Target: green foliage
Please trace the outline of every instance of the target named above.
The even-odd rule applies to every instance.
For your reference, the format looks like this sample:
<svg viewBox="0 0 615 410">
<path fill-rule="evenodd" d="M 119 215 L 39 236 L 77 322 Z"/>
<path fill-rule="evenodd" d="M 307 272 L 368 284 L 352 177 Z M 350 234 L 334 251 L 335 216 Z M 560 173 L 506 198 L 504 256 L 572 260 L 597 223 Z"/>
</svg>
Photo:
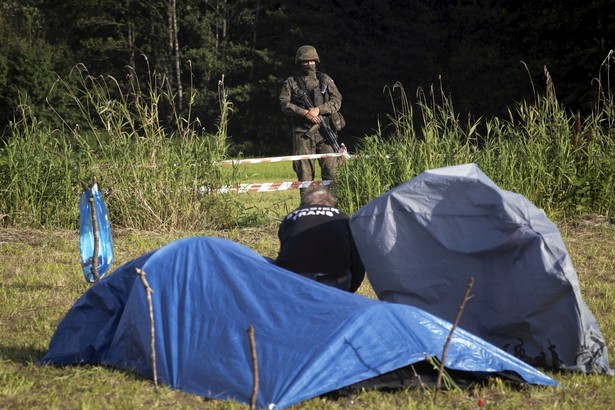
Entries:
<svg viewBox="0 0 615 410">
<path fill-rule="evenodd" d="M 78 115 L 78 124 L 65 122 L 62 132 L 46 128 L 31 116 L 26 106 L 22 106 L 22 119 L 14 124 L 10 137 L 0 156 L 0 208 L 5 210 L 2 223 L 8 225 L 59 227 L 74 227 L 77 221 L 76 206 L 81 182 L 89 184 L 95 177 L 103 190 L 113 225 L 143 229 L 198 228 L 209 226 L 234 226 L 239 219 L 210 214 L 209 209 L 235 209 L 229 196 L 210 194 L 224 183 L 219 161 L 225 157 L 226 124 L 232 104 L 227 99 L 221 82 L 221 112 L 218 133 L 206 135 L 197 129 L 194 122 L 177 114 L 175 128 L 169 131 L 163 127 L 158 117 L 158 105 L 164 103 L 172 106 L 173 98 L 163 77 L 160 86 L 150 81 L 143 89 L 136 76 L 131 77 L 128 89 L 122 89 L 114 77 L 96 77 L 88 75 L 84 67 L 78 67 L 73 78 L 57 82 Z"/>
<path fill-rule="evenodd" d="M 45 106 L 45 99 L 54 79 L 53 69 L 54 59 L 52 48 L 40 38 L 40 34 L 43 17 L 37 8 L 29 5 L 20 5 L 19 2 L 9 1 L 0 5 L 0 135 L 4 133 L 6 126 L 21 114 L 17 112 L 20 105 L 26 103 L 36 111 L 39 120 L 50 120 L 41 109 Z"/>
<path fill-rule="evenodd" d="M 382 193 L 428 169 L 473 162 L 503 189 L 521 193 L 553 218 L 568 218 L 588 213 L 615 215 L 615 156 L 615 139 L 613 95 L 609 88 L 602 89 L 599 110 L 582 119 L 579 114 L 571 115 L 557 100 L 549 73 L 545 72 L 547 79 L 547 95 L 536 94 L 534 102 L 519 102 L 514 112 L 510 111 L 508 120 L 493 118 L 462 123 L 449 98 L 442 93 L 435 93 L 432 88 L 428 99 L 419 89 L 417 106 L 420 112 L 420 127 L 414 121 L 415 116 L 401 85 L 396 84 L 391 93 L 399 90 L 400 98 L 391 98 L 394 105 L 394 115 L 390 116 L 392 127 L 391 135 L 387 138 L 381 129 L 375 136 L 364 139 L 356 156 L 338 175 L 338 193 L 341 207 L 353 212 Z M 612 52 L 604 63 L 612 59 Z"/>
<path fill-rule="evenodd" d="M 72 197 L 72 190 L 76 183 L 72 169 L 74 164 L 70 146 L 66 139 L 49 131 L 41 132 L 41 126 L 31 114 L 27 106 L 21 106 L 21 119 L 12 125 L 12 133 L 17 136 L 9 140 L 0 157 L 0 209 L 4 210 L 0 218 L 0 223 L 6 222 L 28 226 L 65 226 L 75 220 L 74 207 L 65 207 L 66 202 Z"/>
<path fill-rule="evenodd" d="M 228 124 L 235 107 L 228 97 L 223 78 L 218 84 L 219 113 L 216 133 L 205 133 L 189 105 L 181 114 L 176 107 L 175 93 L 166 77 L 152 75 L 144 81 L 131 69 L 124 85 L 113 77 L 92 75 L 80 64 L 64 79 L 58 79 L 52 91 L 65 106 L 60 109 L 52 106 L 63 123 L 61 128 L 53 129 L 43 124 L 24 103 L 20 107 L 20 116 L 12 125 L 10 136 L 0 154 L 0 204 L 3 210 L 1 221 L 4 225 L 74 227 L 78 220 L 75 206 L 80 184 L 96 177 L 102 187 L 114 226 L 147 229 L 196 229 L 215 226 L 219 227 L 260 226 L 282 216 L 296 205 L 295 195 L 255 194 L 212 195 L 217 187 L 235 183 L 240 179 L 249 182 L 279 181 L 284 173 L 294 180 L 289 163 L 281 175 L 267 169 L 270 165 L 222 168 L 219 161 L 227 155 Z M 417 102 L 413 105 L 399 82 L 388 91 L 394 109 L 386 128 L 380 128 L 375 135 L 365 137 L 357 154 L 340 170 L 336 188 L 341 208 L 350 214 L 374 198 L 425 170 L 452 165 L 474 162 L 502 188 L 521 193 L 556 220 L 589 213 L 612 215 L 615 207 L 613 184 L 615 180 L 613 121 L 615 111 L 611 89 L 601 87 L 598 108 L 591 116 L 572 115 L 557 101 L 549 73 L 546 96 L 537 94 L 533 103 L 521 101 L 506 121 L 495 117 L 484 120 L 461 119 L 448 96 L 441 91 L 419 89 Z M 165 108 L 173 122 L 161 120 L 161 106 Z M 191 102 L 198 93 L 191 88 L 187 93 Z M 603 65 L 607 66 L 613 57 L 610 53 Z M 70 117 L 61 116 L 61 112 L 73 112 Z"/>
<path fill-rule="evenodd" d="M 454 389 L 459 390 L 461 389 L 457 383 L 456 383 L 454 379 L 443 367 L 441 377 L 441 381 L 442 385 L 440 387 L 448 390 L 452 390 Z M 433 370 L 438 374 L 440 372 L 441 362 L 437 357 L 427 357 L 427 362 L 431 365 Z"/>
<path fill-rule="evenodd" d="M 349 148 L 379 125 L 389 108 L 382 96 L 383 87 L 399 81 L 412 90 L 442 81 L 456 103 L 458 113 L 505 117 L 511 102 L 532 98 L 522 60 L 532 74 L 542 73 L 545 66 L 557 74 L 560 101 L 575 112 L 579 108 L 585 117 L 595 101 L 590 85 L 596 75 L 595 68 L 613 46 L 615 14 L 608 12 L 603 1 L 594 0 L 565 5 L 543 0 L 531 2 L 439 2 L 424 0 L 409 2 L 340 0 L 336 1 L 210 0 L 106 0 L 4 0 L 0 5 L 0 129 L 9 124 L 22 93 L 39 119 L 49 121 L 42 109 L 51 84 L 57 76 L 65 77 L 75 64 L 83 63 L 96 75 L 111 75 L 124 86 L 125 67 L 129 67 L 141 78 L 149 73 L 168 78 L 182 115 L 188 104 L 207 132 L 215 132 L 217 113 L 216 83 L 224 74 L 228 79 L 228 95 L 236 104 L 228 134 L 245 155 L 283 155 L 292 149 L 277 99 L 282 81 L 296 70 L 292 62 L 297 46 L 308 43 L 317 47 L 322 58 L 322 70 L 332 75 L 344 97 L 343 111 L 349 123 L 340 137 Z M 199 89 L 192 102 L 182 91 L 189 88 Z M 160 119 L 173 122 L 165 106 L 161 106 Z M 71 115 L 70 109 L 60 112 L 65 119 Z M 52 101 L 57 110 L 68 105 Z"/>
<path fill-rule="evenodd" d="M 467 127 L 463 127 L 449 100 L 443 95 L 435 95 L 432 89 L 429 101 L 424 94 L 420 94 L 422 99 L 418 104 L 422 115 L 421 135 L 416 135 L 413 108 L 409 102 L 402 86 L 398 82 L 391 91 L 391 98 L 396 107 L 394 115 L 390 116 L 392 131 L 390 137 L 385 138 L 381 129 L 376 135 L 364 138 L 354 159 L 348 161 L 347 167 L 340 168 L 337 183 L 337 192 L 340 204 L 348 212 L 353 213 L 366 203 L 390 189 L 412 178 L 424 170 L 462 163 L 471 162 L 478 149 L 475 137 L 476 123 L 469 123 Z M 393 97 L 393 91 L 399 91 L 401 95 L 397 101 Z M 441 105 L 436 104 L 436 98 L 441 98 Z"/>
</svg>

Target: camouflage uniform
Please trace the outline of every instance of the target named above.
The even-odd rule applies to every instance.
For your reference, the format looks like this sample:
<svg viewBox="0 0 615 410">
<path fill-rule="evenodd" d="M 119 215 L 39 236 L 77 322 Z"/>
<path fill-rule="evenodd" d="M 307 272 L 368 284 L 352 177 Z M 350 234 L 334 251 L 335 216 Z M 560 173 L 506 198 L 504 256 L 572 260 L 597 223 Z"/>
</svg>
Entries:
<svg viewBox="0 0 615 410">
<path fill-rule="evenodd" d="M 280 104 L 283 113 L 291 118 L 292 125 L 293 155 L 331 153 L 335 152 L 332 146 L 327 143 L 319 131 L 315 132 L 313 138 L 306 137 L 305 133 L 313 124 L 304 115 L 307 108 L 301 100 L 302 91 L 294 76 L 286 80 L 279 95 Z M 322 88 L 326 89 L 326 95 L 321 94 L 321 86 L 315 71 L 308 73 L 297 73 L 303 80 L 312 103 L 320 109 L 320 113 L 326 120 L 332 114 L 340 110 L 342 97 L 335 83 L 328 75 L 321 73 L 323 80 Z M 315 180 L 315 171 L 314 160 L 299 160 L 293 162 L 293 168 L 297 175 L 299 181 Z M 338 158 L 318 159 L 323 180 L 329 180 L 335 177 L 338 165 Z M 300 61 L 302 49 L 311 48 L 316 61 L 319 61 L 312 46 L 301 46 L 297 53 L 296 63 Z"/>
</svg>

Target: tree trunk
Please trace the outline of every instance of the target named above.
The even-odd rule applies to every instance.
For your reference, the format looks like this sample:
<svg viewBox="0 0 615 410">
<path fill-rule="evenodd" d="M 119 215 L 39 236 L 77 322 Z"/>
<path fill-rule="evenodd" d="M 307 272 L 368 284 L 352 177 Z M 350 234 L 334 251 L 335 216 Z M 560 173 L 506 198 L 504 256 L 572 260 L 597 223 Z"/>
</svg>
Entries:
<svg viewBox="0 0 615 410">
<path fill-rule="evenodd" d="M 175 68 L 178 98 L 178 107 L 180 114 L 183 110 L 183 91 L 181 79 L 180 51 L 179 49 L 178 32 L 177 17 L 176 0 L 171 0 L 171 13 L 170 21 L 171 25 L 170 29 L 171 33 L 171 44 L 173 52 L 175 63 Z"/>
</svg>

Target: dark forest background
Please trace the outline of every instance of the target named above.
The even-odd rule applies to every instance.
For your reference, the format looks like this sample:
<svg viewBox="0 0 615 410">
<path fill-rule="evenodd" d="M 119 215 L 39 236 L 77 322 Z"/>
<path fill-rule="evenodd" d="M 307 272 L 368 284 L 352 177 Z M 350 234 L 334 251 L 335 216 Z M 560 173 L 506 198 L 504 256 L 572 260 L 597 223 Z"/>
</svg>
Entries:
<svg viewBox="0 0 615 410">
<path fill-rule="evenodd" d="M 92 75 L 113 76 L 119 83 L 136 74 L 143 81 L 168 79 L 177 106 L 199 120 L 206 131 L 215 131 L 219 109 L 218 83 L 222 79 L 234 109 L 229 125 L 229 136 L 235 150 L 248 155 L 287 155 L 291 149 L 286 120 L 280 112 L 277 96 L 284 79 L 295 72 L 294 55 L 298 46 L 309 43 L 317 48 L 321 59 L 320 69 L 333 77 L 345 98 L 342 109 L 348 124 L 339 137 L 349 145 L 385 125 L 393 104 L 400 96 L 395 84 L 401 84 L 412 103 L 417 103 L 417 90 L 449 97 L 460 117 L 506 116 L 518 101 L 531 100 L 545 89 L 545 67 L 553 80 L 558 100 L 573 113 L 589 114 L 598 95 L 596 78 L 614 74 L 599 70 L 615 39 L 615 0 L 588 0 L 581 2 L 542 0 L 405 0 L 139 0 L 2 0 L 0 4 L 0 127 L 5 134 L 21 103 L 28 105 L 42 122 L 61 129 L 62 120 L 71 123 L 71 106 L 54 85 L 58 79 L 67 79 L 79 63 Z M 159 106 L 164 121 L 165 106 Z"/>
</svg>

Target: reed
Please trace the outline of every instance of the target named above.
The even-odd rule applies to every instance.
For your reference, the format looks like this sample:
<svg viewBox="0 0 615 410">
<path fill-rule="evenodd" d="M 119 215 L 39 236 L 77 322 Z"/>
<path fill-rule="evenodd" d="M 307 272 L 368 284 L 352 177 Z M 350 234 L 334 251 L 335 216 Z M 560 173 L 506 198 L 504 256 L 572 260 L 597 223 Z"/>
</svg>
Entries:
<svg viewBox="0 0 615 410">
<path fill-rule="evenodd" d="M 176 106 L 172 83 L 164 77 L 153 73 L 141 80 L 132 72 L 123 83 L 112 77 L 92 75 L 80 64 L 67 78 L 57 80 L 53 93 L 63 94 L 69 106 L 59 110 L 50 101 L 50 110 L 72 113 L 61 118 L 63 126 L 54 129 L 40 121 L 27 105 L 21 105 L 4 146 L 0 148 L 0 226 L 75 228 L 78 222 L 78 200 L 82 182 L 98 179 L 114 227 L 153 230 L 232 229 L 267 224 L 295 206 L 299 197 L 292 194 L 212 195 L 217 187 L 244 182 L 268 181 L 268 165 L 245 167 L 220 167 L 220 160 L 227 158 L 227 127 L 233 108 L 224 88 L 224 77 L 219 81 L 219 116 L 215 130 L 203 130 L 197 117 L 192 119 L 191 103 L 181 113 Z M 549 73 L 545 71 L 546 93 L 535 93 L 533 101 L 522 101 L 510 109 L 506 118 L 464 118 L 456 111 L 450 98 L 441 89 L 418 90 L 413 101 L 398 82 L 388 90 L 393 112 L 374 134 L 363 138 L 354 157 L 338 172 L 336 192 L 341 209 L 351 214 L 377 196 L 428 169 L 474 162 L 501 188 L 522 194 L 553 218 L 564 220 L 588 213 L 610 216 L 615 214 L 615 102 L 608 78 L 611 64 L 615 56 L 611 51 L 599 70 L 607 76 L 597 78 L 598 96 L 594 111 L 586 116 L 570 112 L 559 103 Z M 189 89 L 190 102 L 194 101 L 196 91 Z M 288 164 L 289 179 L 294 177 Z"/>
<path fill-rule="evenodd" d="M 454 108 L 451 100 L 442 90 L 418 91 L 415 105 L 411 104 L 402 86 L 397 83 L 390 91 L 393 113 L 390 117 L 391 128 L 378 130 L 375 135 L 365 138 L 357 151 L 356 158 L 339 172 L 337 192 L 341 207 L 352 213 L 374 198 L 428 169 L 474 162 L 497 184 L 504 189 L 520 193 L 555 219 L 564 219 L 586 214 L 615 215 L 615 109 L 612 89 L 600 82 L 598 103 L 592 114 L 582 118 L 578 113 L 571 113 L 558 102 L 550 74 L 545 70 L 546 90 L 544 96 L 536 93 L 533 102 L 522 101 L 509 111 L 509 118 L 467 119 L 462 121 Z M 612 51 L 603 64 L 603 72 L 614 58 Z"/>
<path fill-rule="evenodd" d="M 226 196 L 210 194 L 219 186 L 232 182 L 233 174 L 222 173 L 219 163 L 226 155 L 227 123 L 232 106 L 220 81 L 220 114 L 217 131 L 207 132 L 201 128 L 198 119 L 190 119 L 190 107 L 184 112 L 177 111 L 171 85 L 166 78 L 153 75 L 143 85 L 133 72 L 124 84 L 110 76 L 92 76 L 81 64 L 65 79 L 57 79 L 55 92 L 63 93 L 71 103 L 72 118 L 62 118 L 62 129 L 52 129 L 37 121 L 27 106 L 21 107 L 20 116 L 12 125 L 11 134 L 0 156 L 0 206 L 4 211 L 0 223 L 10 226 L 51 227 L 75 227 L 78 218 L 76 205 L 82 181 L 98 180 L 114 226 L 141 229 L 195 229 L 227 226 L 237 219 L 227 217 L 238 212 L 234 209 L 236 204 Z"/>
</svg>

